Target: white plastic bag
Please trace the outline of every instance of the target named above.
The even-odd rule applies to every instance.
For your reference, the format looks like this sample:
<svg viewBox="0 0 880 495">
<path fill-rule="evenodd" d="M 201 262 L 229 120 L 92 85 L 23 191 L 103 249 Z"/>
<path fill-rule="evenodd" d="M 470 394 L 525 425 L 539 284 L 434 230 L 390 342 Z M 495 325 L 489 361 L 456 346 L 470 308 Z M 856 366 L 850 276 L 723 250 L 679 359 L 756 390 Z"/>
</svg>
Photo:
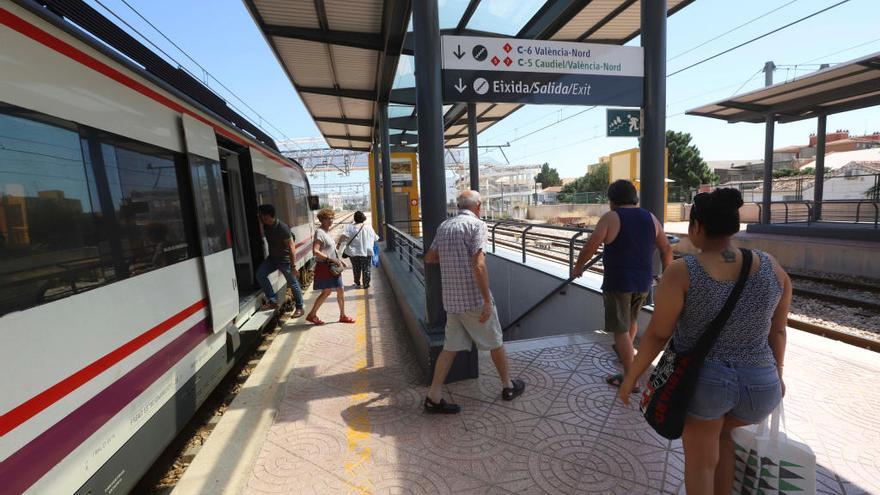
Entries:
<svg viewBox="0 0 880 495">
<path fill-rule="evenodd" d="M 781 403 L 769 418 L 769 430 L 767 419 L 759 425 L 740 428 L 732 431 L 736 458 L 736 474 L 733 493 L 746 495 L 765 494 L 814 494 L 816 490 L 816 457 L 809 446 L 788 437 L 785 432 L 780 430 L 780 423 L 784 423 L 784 409 Z"/>
</svg>

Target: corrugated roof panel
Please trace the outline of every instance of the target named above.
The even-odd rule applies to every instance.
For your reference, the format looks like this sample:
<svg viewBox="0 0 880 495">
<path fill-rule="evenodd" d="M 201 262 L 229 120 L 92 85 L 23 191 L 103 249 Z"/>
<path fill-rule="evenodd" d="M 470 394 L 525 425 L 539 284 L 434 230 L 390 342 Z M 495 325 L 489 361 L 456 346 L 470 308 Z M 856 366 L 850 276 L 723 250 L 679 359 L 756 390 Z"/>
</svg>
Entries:
<svg viewBox="0 0 880 495">
<path fill-rule="evenodd" d="M 624 0 L 595 0 L 590 3 L 551 38 L 554 40 L 575 40 L 580 36 L 589 30 L 597 23 L 621 4 Z"/>
<path fill-rule="evenodd" d="M 640 30 L 641 10 L 640 2 L 636 2 L 592 35 L 587 39 L 603 39 L 624 40 Z"/>
<path fill-rule="evenodd" d="M 349 125 L 345 125 L 348 135 L 353 136 L 368 137 L 372 136 L 372 127 Z"/>
<path fill-rule="evenodd" d="M 347 140 L 337 139 L 325 139 L 328 145 L 333 148 L 351 148 L 351 141 Z M 366 142 L 365 145 L 366 147 Z"/>
<path fill-rule="evenodd" d="M 874 96 L 880 96 L 880 91 L 868 93 L 842 99 L 832 101 L 825 104 L 819 105 L 824 107 L 827 106 L 837 105 L 851 101 L 857 100 Z"/>
<path fill-rule="evenodd" d="M 346 117 L 353 118 L 369 119 L 373 117 L 373 102 L 368 100 L 362 100 L 346 98 L 342 98 L 343 104 L 343 111 Z"/>
<path fill-rule="evenodd" d="M 330 30 L 377 33 L 381 32 L 381 25 L 383 10 L 383 0 L 324 0 Z"/>
<path fill-rule="evenodd" d="M 866 70 L 863 66 L 855 65 L 848 66 L 835 67 L 820 73 L 809 74 L 785 83 L 781 83 L 767 89 L 761 89 L 750 92 L 740 96 L 736 100 L 747 102 L 756 102 L 759 100 L 765 100 L 773 96 L 791 92 L 801 87 L 814 85 L 821 82 L 839 78 Z"/>
<path fill-rule="evenodd" d="M 319 115 L 333 117 L 341 117 L 342 115 L 338 97 L 332 96 L 322 95 L 306 93 L 301 93 L 301 97 L 304 103 L 308 108 L 311 115 Z"/>
<path fill-rule="evenodd" d="M 445 135 L 463 134 L 467 133 L 467 125 L 463 125 L 459 126 L 455 126 L 451 127 L 446 131 Z"/>
<path fill-rule="evenodd" d="M 346 135 L 346 125 L 337 123 L 317 122 L 317 126 L 323 135 Z"/>
<path fill-rule="evenodd" d="M 285 65 L 292 75 L 296 84 L 303 86 L 328 87 L 333 87 L 333 76 L 327 51 L 327 45 L 322 43 L 288 38 L 273 37 L 273 41 Z"/>
<path fill-rule="evenodd" d="M 830 81 L 803 89 L 782 94 L 778 96 L 759 100 L 758 104 L 775 104 L 788 101 L 831 90 L 844 88 L 857 83 L 873 80 L 878 80 L 878 85 L 880 85 L 880 71 L 870 70 L 862 74 L 856 74 L 841 80 Z"/>
<path fill-rule="evenodd" d="M 331 49 L 339 86 L 348 89 L 375 89 L 375 78 L 379 51 L 334 45 Z"/>
<path fill-rule="evenodd" d="M 517 104 L 496 104 L 495 107 L 490 110 L 484 114 L 478 114 L 481 116 L 497 117 L 501 117 L 506 115 L 515 109 L 520 105 Z"/>
<path fill-rule="evenodd" d="M 281 25 L 311 28 L 320 28 L 313 0 L 254 0 L 254 3 L 260 15 L 265 23 L 271 25 Z"/>
</svg>

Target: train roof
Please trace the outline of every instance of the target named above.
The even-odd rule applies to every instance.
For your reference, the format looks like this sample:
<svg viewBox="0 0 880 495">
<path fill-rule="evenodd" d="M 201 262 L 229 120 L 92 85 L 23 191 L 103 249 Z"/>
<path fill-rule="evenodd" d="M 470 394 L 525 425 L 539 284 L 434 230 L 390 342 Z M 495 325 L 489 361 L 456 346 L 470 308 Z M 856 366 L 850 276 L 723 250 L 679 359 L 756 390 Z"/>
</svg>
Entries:
<svg viewBox="0 0 880 495">
<path fill-rule="evenodd" d="M 218 120 L 241 132 L 278 155 L 282 156 L 273 138 L 226 104 L 225 100 L 195 78 L 183 68 L 175 67 L 96 10 L 81 0 L 15 0 L 15 2 L 42 17 L 62 29 L 158 85 L 196 106 Z"/>
</svg>

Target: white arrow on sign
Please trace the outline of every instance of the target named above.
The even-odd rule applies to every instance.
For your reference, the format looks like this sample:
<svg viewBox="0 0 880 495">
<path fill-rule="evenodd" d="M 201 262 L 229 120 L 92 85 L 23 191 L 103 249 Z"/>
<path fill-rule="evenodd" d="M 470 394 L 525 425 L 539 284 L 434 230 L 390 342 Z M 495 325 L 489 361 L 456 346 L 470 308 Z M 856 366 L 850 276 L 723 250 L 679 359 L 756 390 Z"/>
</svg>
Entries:
<svg viewBox="0 0 880 495">
<path fill-rule="evenodd" d="M 458 78 L 458 84 L 454 86 L 457 90 L 459 93 L 463 93 L 466 88 L 467 90 L 467 86 L 463 84 L 462 78 Z"/>
</svg>

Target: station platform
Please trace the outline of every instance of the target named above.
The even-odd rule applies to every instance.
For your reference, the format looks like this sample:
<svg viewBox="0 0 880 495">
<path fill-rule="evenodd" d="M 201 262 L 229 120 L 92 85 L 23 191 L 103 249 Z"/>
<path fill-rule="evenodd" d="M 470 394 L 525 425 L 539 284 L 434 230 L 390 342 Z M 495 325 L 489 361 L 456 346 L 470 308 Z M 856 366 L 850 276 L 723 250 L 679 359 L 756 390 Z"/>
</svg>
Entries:
<svg viewBox="0 0 880 495">
<path fill-rule="evenodd" d="M 302 320 L 289 320 L 175 488 L 174 494 L 338 494 L 406 494 L 609 493 L 642 494 L 683 493 L 683 452 L 680 442 L 663 440 L 648 427 L 634 404 L 625 408 L 602 378 L 617 369 L 609 335 L 593 332 L 512 342 L 508 344 L 512 372 L 527 382 L 526 394 L 511 403 L 500 400 L 500 384 L 488 356 L 480 356 L 481 378 L 449 384 L 444 392 L 463 407 L 461 415 L 427 416 L 421 410 L 425 387 L 385 275 L 377 268 L 369 291 L 351 289 L 351 272 L 346 272 L 346 303 L 357 324 L 311 327 Z M 880 362 L 878 354 L 790 329 L 786 366 L 786 432 L 813 447 L 818 459 L 818 494 L 880 494 L 880 427 L 875 418 L 880 406 Z M 334 321 L 339 312 L 333 295 L 318 314 L 325 321 Z M 307 294 L 307 309 L 316 293 Z"/>
</svg>

